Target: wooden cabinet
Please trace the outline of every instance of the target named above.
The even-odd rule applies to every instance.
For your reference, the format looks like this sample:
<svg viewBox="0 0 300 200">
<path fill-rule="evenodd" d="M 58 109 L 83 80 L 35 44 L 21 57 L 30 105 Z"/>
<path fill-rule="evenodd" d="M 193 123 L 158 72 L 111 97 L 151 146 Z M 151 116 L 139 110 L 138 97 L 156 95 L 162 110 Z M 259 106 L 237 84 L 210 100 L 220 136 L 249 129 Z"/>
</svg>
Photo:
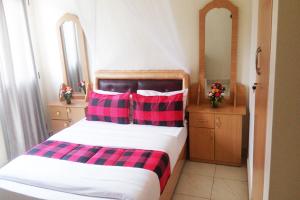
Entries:
<svg viewBox="0 0 300 200">
<path fill-rule="evenodd" d="M 223 105 L 223 107 L 217 108 L 211 108 L 207 105 L 195 106 L 192 105 L 188 107 L 189 115 L 189 139 L 190 159 L 194 161 L 200 161 L 214 163 L 233 165 L 241 165 L 242 138 L 242 118 L 246 111 L 245 107 L 235 107 L 228 105 Z"/>
<path fill-rule="evenodd" d="M 196 160 L 200 159 L 203 160 L 210 161 L 214 160 L 214 150 L 215 152 L 214 143 L 214 131 L 213 129 L 203 128 L 190 127 L 189 131 L 190 137 L 190 144 L 189 142 L 190 148 L 190 159 L 192 160 Z"/>
<path fill-rule="evenodd" d="M 215 117 L 215 160 L 220 162 L 233 163 L 237 163 L 237 164 L 241 162 L 241 152 L 242 148 L 241 144 L 242 140 L 242 116 L 240 115 L 234 115 L 216 114 Z"/>
<path fill-rule="evenodd" d="M 63 129 L 68 127 L 77 122 L 85 117 L 85 110 L 87 106 L 87 103 L 83 101 L 72 101 L 72 103 L 70 104 L 66 104 L 63 102 L 57 102 L 51 103 L 48 105 L 48 109 L 51 122 L 51 125 L 50 130 L 51 134 L 55 134 Z"/>
</svg>

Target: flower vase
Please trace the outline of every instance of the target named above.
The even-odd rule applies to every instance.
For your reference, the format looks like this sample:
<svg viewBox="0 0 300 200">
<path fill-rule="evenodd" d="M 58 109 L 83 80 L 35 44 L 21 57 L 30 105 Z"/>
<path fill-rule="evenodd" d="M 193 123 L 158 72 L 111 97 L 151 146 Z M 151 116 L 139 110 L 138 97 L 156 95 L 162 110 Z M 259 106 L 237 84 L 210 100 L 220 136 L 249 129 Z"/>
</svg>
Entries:
<svg viewBox="0 0 300 200">
<path fill-rule="evenodd" d="M 219 102 L 215 100 L 216 101 L 211 101 L 212 108 L 217 108 L 219 106 Z"/>
<path fill-rule="evenodd" d="M 66 101 L 67 104 L 71 104 L 71 98 L 67 98 Z"/>
</svg>

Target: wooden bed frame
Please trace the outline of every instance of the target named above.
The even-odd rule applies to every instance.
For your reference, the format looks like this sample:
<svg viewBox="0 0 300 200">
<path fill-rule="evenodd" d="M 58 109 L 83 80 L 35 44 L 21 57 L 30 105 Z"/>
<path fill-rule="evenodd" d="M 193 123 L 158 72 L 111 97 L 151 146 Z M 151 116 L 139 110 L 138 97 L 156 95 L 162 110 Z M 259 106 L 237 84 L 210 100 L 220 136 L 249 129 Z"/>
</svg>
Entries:
<svg viewBox="0 0 300 200">
<path fill-rule="evenodd" d="M 177 184 L 179 178 L 183 167 L 186 159 L 186 142 L 182 149 L 179 157 L 174 168 L 172 173 L 164 190 L 160 197 L 160 200 L 171 200 Z"/>
<path fill-rule="evenodd" d="M 185 89 L 189 87 L 189 75 L 181 70 L 97 70 L 95 76 L 94 89 L 99 89 L 99 80 L 107 79 L 114 80 L 119 80 L 117 79 L 124 80 L 182 80 L 182 89 Z M 179 157 L 176 163 L 172 173 L 164 190 L 160 197 L 160 200 L 171 200 L 179 178 L 186 159 L 186 142 L 182 149 Z"/>
</svg>

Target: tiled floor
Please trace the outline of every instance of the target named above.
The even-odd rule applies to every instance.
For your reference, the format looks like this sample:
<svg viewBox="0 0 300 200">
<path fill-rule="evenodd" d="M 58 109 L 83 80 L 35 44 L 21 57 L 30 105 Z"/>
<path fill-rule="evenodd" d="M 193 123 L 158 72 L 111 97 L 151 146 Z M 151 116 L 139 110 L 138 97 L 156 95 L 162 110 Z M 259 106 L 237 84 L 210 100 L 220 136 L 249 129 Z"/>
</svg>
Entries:
<svg viewBox="0 0 300 200">
<path fill-rule="evenodd" d="M 232 167 L 220 165 L 202 163 L 187 161 L 185 164 L 184 168 L 177 186 L 173 200 L 248 200 L 248 195 L 247 172 L 246 167 Z"/>
</svg>

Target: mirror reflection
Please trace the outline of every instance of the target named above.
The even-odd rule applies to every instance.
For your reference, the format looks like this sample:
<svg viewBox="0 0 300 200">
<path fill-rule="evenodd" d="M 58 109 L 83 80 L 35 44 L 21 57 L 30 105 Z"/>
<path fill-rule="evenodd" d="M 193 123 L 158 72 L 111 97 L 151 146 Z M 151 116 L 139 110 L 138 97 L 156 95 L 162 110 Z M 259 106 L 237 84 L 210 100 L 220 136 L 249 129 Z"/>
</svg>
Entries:
<svg viewBox="0 0 300 200">
<path fill-rule="evenodd" d="M 206 75 L 205 73 L 206 81 L 206 94 L 210 88 L 210 87 L 213 82 L 218 81 L 222 83 L 226 87 L 225 96 L 229 96 L 230 94 L 231 62 L 231 48 L 232 26 L 232 19 L 231 12 L 224 8 L 214 8 L 208 12 L 206 16 L 205 26 L 205 63 Z"/>
<path fill-rule="evenodd" d="M 67 21 L 62 24 L 60 28 L 63 46 L 63 52 L 64 56 L 65 64 L 67 79 L 67 85 L 68 85 L 73 88 L 74 93 L 75 92 L 83 92 L 81 88 L 77 85 L 82 79 L 83 81 L 82 63 L 80 55 L 80 49 L 79 36 L 77 24 L 72 21 Z"/>
</svg>

